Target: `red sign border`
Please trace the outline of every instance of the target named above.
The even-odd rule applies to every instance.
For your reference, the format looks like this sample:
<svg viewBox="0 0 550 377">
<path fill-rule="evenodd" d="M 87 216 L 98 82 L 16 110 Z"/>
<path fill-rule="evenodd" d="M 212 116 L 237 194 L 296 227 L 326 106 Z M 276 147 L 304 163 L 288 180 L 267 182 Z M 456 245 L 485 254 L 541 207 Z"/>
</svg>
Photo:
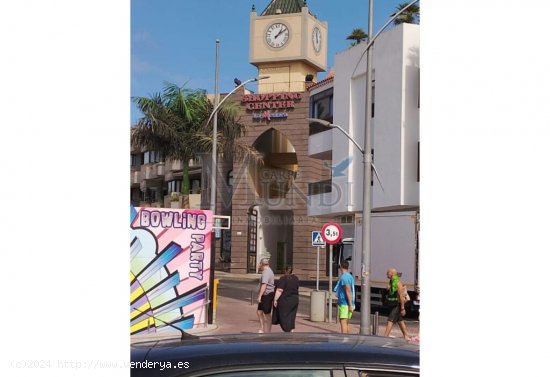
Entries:
<svg viewBox="0 0 550 377">
<path fill-rule="evenodd" d="M 321 231 L 321 235 L 323 239 L 328 244 L 333 245 L 339 243 L 342 238 L 342 235 L 343 231 L 341 227 L 338 223 L 333 222 L 329 222 L 329 223 L 324 224 Z M 335 226 L 338 228 L 339 232 L 339 237 L 334 241 L 330 241 L 325 238 L 325 231 L 328 226 Z"/>
</svg>

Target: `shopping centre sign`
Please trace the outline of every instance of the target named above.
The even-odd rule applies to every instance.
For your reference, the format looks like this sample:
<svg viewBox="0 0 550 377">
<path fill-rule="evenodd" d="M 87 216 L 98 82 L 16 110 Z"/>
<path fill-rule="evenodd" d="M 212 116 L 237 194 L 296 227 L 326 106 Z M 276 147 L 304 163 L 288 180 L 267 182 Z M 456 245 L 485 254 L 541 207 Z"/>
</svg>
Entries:
<svg viewBox="0 0 550 377">
<path fill-rule="evenodd" d="M 288 114 L 285 110 L 295 108 L 296 101 L 300 101 L 303 97 L 302 92 L 284 92 L 280 93 L 274 93 L 254 94 L 242 95 L 241 102 L 247 108 L 245 109 L 252 111 L 252 116 L 253 120 L 270 120 L 276 118 L 287 118 Z"/>
</svg>

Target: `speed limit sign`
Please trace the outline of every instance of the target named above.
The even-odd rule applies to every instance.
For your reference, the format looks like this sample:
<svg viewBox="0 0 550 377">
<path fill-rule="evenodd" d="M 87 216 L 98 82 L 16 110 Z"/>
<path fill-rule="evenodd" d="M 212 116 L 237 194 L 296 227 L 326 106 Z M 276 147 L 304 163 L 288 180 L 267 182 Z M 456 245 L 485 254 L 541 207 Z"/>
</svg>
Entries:
<svg viewBox="0 0 550 377">
<path fill-rule="evenodd" d="M 323 239 L 324 239 L 327 244 L 336 244 L 341 240 L 342 236 L 342 229 L 340 225 L 336 223 L 330 222 L 332 223 L 326 223 L 322 228 L 321 234 Z"/>
</svg>

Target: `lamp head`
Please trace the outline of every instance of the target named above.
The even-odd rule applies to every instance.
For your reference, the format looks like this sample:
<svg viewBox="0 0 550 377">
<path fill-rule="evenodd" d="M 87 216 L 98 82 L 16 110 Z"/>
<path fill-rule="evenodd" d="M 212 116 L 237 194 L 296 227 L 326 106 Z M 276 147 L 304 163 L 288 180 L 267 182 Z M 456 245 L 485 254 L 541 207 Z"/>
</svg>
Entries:
<svg viewBox="0 0 550 377">
<path fill-rule="evenodd" d="M 329 122 L 325 120 L 314 118 L 305 118 L 310 122 L 318 123 L 324 126 L 331 127 L 333 127 L 333 125 Z"/>
</svg>

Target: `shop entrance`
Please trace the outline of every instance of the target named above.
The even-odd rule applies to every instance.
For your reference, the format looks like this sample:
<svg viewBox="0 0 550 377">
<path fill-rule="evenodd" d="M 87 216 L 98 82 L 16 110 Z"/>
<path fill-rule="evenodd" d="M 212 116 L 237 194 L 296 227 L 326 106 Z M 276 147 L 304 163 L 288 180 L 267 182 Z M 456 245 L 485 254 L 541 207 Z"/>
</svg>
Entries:
<svg viewBox="0 0 550 377">
<path fill-rule="evenodd" d="M 248 232 L 249 244 L 248 248 L 249 266 L 248 270 L 251 270 L 252 257 L 254 256 L 256 264 L 263 258 L 269 258 L 271 268 L 277 273 L 283 273 L 285 265 L 292 263 L 292 259 L 294 228 L 293 223 L 294 215 L 292 207 L 289 203 L 290 190 L 293 185 L 298 169 L 297 155 L 293 146 L 285 135 L 277 130 L 271 129 L 261 134 L 253 145 L 263 156 L 263 164 L 256 165 L 252 163 L 249 166 L 249 181 L 256 194 L 257 203 L 253 207 L 256 212 L 256 218 L 249 217 Z"/>
</svg>

